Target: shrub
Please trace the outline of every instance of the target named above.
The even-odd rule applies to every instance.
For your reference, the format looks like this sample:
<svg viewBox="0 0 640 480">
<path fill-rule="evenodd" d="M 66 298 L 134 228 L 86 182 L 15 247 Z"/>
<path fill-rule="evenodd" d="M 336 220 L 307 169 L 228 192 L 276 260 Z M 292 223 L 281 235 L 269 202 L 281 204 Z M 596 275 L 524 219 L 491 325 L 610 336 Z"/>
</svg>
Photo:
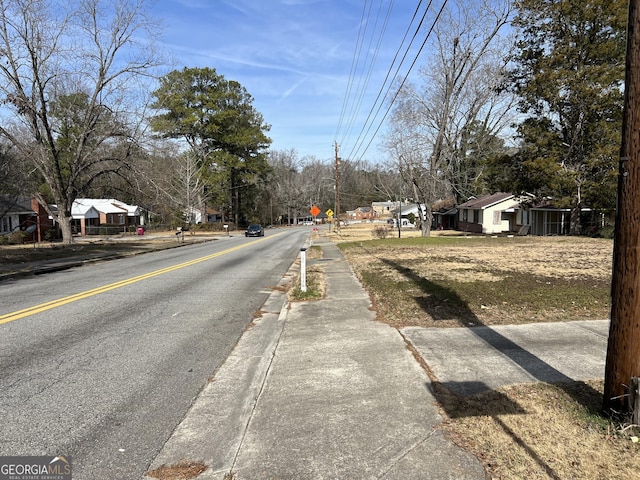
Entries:
<svg viewBox="0 0 640 480">
<path fill-rule="evenodd" d="M 46 241 L 53 242 L 56 238 L 57 233 L 55 229 L 49 229 L 45 231 L 44 237 Z"/>
<path fill-rule="evenodd" d="M 613 239 L 614 237 L 615 230 L 613 226 L 606 226 L 597 230 L 592 236 L 598 238 L 604 238 Z"/>
<path fill-rule="evenodd" d="M 23 244 L 27 236 L 27 233 L 23 231 L 17 230 L 12 232 L 8 235 L 8 243 L 12 245 L 14 245 Z"/>
<path fill-rule="evenodd" d="M 376 238 L 380 239 L 384 239 L 387 237 L 388 233 L 388 229 L 386 225 L 381 225 L 383 226 L 377 226 L 373 228 L 372 235 Z"/>
</svg>

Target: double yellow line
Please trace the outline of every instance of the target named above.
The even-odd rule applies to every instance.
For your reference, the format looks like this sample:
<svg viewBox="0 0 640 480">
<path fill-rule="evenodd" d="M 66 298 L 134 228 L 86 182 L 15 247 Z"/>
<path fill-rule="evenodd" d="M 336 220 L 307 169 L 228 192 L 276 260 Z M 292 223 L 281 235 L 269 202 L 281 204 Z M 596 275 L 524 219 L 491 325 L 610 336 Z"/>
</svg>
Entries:
<svg viewBox="0 0 640 480">
<path fill-rule="evenodd" d="M 275 235 L 251 242 L 243 244 L 212 254 L 179 264 L 130 278 L 65 297 L 40 304 L 24 309 L 6 314 L 0 316 L 0 325 L 6 323 L 39 313 L 80 300 L 90 297 L 161 275 L 183 268 L 190 266 L 233 252 L 275 236 Z"/>
</svg>

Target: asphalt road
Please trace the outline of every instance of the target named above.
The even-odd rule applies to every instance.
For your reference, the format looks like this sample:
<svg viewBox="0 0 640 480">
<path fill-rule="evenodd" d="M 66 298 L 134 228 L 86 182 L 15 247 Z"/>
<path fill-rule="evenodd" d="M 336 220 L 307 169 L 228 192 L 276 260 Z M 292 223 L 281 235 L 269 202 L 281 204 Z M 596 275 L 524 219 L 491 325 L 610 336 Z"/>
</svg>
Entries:
<svg viewBox="0 0 640 480">
<path fill-rule="evenodd" d="M 227 237 L 216 241 L 91 265 L 60 272 L 3 282 L 0 292 L 0 315 L 31 308 L 0 326 L 0 455 L 71 455 L 74 480 L 127 480 L 140 478 L 206 383 L 226 359 L 253 316 L 294 261 L 311 230 L 298 228 L 289 230 L 267 231 L 264 238 Z"/>
</svg>

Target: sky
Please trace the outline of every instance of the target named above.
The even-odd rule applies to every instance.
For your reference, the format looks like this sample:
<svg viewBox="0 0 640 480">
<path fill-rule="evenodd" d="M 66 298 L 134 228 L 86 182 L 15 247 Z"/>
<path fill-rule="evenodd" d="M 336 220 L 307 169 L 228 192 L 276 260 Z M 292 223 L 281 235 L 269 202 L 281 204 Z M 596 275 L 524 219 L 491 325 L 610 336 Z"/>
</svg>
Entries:
<svg viewBox="0 0 640 480">
<path fill-rule="evenodd" d="M 385 156 L 372 132 L 381 124 L 386 108 L 378 110 L 380 92 L 385 93 L 390 80 L 385 80 L 418 5 L 419 0 L 158 0 L 150 12 L 164 24 L 161 45 L 173 59 L 172 70 L 187 67 L 211 67 L 227 79 L 238 81 L 254 98 L 254 106 L 270 126 L 271 150 L 296 150 L 299 157 L 312 156 L 329 163 L 334 157 L 334 141 L 338 143 L 340 157 L 347 158 L 351 155 L 373 162 L 382 161 Z M 398 72 L 403 76 L 407 73 L 413 55 Z M 371 125 L 368 134 L 359 135 L 367 125 Z"/>
</svg>

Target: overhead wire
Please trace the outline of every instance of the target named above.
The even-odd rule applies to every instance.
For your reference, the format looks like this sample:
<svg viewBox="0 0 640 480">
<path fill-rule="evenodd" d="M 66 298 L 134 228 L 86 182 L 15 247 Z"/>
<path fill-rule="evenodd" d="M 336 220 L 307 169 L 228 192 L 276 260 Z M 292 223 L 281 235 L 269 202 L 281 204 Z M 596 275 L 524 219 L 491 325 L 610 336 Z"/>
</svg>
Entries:
<svg viewBox="0 0 640 480">
<path fill-rule="evenodd" d="M 350 103 L 351 91 L 354 81 L 354 77 L 357 72 L 357 66 L 360 61 L 359 57 L 361 50 L 361 38 L 364 39 L 361 35 L 362 29 L 362 24 L 365 20 L 364 12 L 366 8 L 367 1 L 365 0 L 362 17 L 355 48 L 346 91 L 344 96 L 342 110 L 339 118 L 338 127 L 334 139 L 337 143 L 338 138 L 344 119 L 347 107 Z M 404 35 L 403 40 L 394 58 L 394 63 L 398 53 L 408 34 L 411 26 L 419 10 L 422 0 L 420 0 L 412 19 Z M 344 129 L 344 133 L 340 141 L 342 144 L 351 128 L 351 122 Z M 358 112 L 358 109 L 354 108 L 351 117 L 353 122 Z M 392 0 L 387 13 L 387 19 L 390 15 L 394 1 Z M 382 42 L 384 31 L 381 32 L 378 44 Z M 369 20 L 367 16 L 366 20 L 367 24 Z M 388 79 L 389 73 L 386 74 Z M 385 31 L 386 29 L 386 21 L 385 23 Z M 389 70 L 393 67 L 393 63 Z M 384 88 L 384 83 L 381 88 Z M 386 84 L 387 79 L 384 80 Z M 376 55 L 378 50 L 377 48 Z"/>
<path fill-rule="evenodd" d="M 351 64 L 349 76 L 346 89 L 335 137 L 337 137 L 338 130 L 340 131 L 343 119 L 346 111 L 358 64 L 361 51 L 361 45 L 364 41 L 364 36 L 365 36 L 368 24 L 368 18 L 365 14 L 367 10 L 367 3 L 366 0 L 363 4 L 363 8 L 361 16 L 361 20 L 359 24 L 358 35 Z"/>
<path fill-rule="evenodd" d="M 368 143 L 360 155 L 360 146 L 355 152 L 354 157 L 361 159 L 365 155 L 382 126 L 392 108 L 394 103 L 405 84 L 411 71 L 415 65 L 438 21 L 444 10 L 448 0 L 444 0 L 444 1 L 436 17 L 432 23 L 424 40 L 415 56 L 400 85 L 396 90 L 391 100 L 388 104 L 387 108 L 383 116 L 375 130 L 369 138 Z M 367 130 L 367 134 L 368 134 L 373 124 L 370 124 Z M 383 103 L 381 103 L 376 114 L 377 115 Z M 355 145 L 352 151 L 352 153 L 355 149 Z"/>
<path fill-rule="evenodd" d="M 379 90 L 376 98 L 369 112 L 365 125 L 368 122 L 376 104 L 380 98 L 389 79 L 392 70 L 405 43 L 422 5 L 422 0 L 420 0 L 413 14 L 411 21 L 406 29 L 401 42 L 397 49 L 392 62 L 387 71 L 385 79 Z M 429 8 L 428 6 L 427 9 L 420 24 L 414 33 L 412 41 L 408 45 L 402 60 L 399 65 L 393 78 L 396 76 L 398 71 L 404 61 L 421 25 L 425 15 Z M 349 89 L 345 95 L 345 104 L 349 103 L 347 96 L 350 96 L 350 90 Z M 355 118 L 358 112 L 355 108 L 351 118 Z M 340 142 L 344 142 L 348 132 L 345 132 Z M 362 134 L 362 130 L 358 136 L 358 141 Z M 350 74 L 350 76 L 356 73 L 353 70 Z M 382 39 L 383 33 L 381 33 L 380 40 Z M 385 99 L 388 93 L 385 93 Z M 352 84 L 351 79 L 349 84 Z M 360 93 L 364 94 L 364 91 Z M 389 86 L 390 89 L 391 84 Z"/>
<path fill-rule="evenodd" d="M 365 129 L 371 118 L 373 111 L 378 103 L 373 121 L 382 108 L 388 95 L 393 85 L 393 82 L 397 77 L 417 36 L 421 29 L 427 14 L 433 1 L 429 2 L 415 30 L 411 39 L 405 49 L 404 53 L 386 90 L 382 99 L 379 104 L 380 97 L 389 79 L 392 70 L 397 60 L 398 56 L 406 41 L 412 25 L 416 19 L 419 11 L 422 4 L 422 0 L 420 0 L 409 25 L 397 50 L 393 60 L 388 70 L 383 83 L 370 109 L 362 129 L 359 134 L 349 155 L 350 158 L 354 153 L 354 150 L 358 147 L 360 140 L 365 133 Z M 370 131 L 372 124 L 369 124 L 366 134 Z"/>
<path fill-rule="evenodd" d="M 339 140 L 341 142 L 350 134 L 361 106 L 377 59 L 391 14 L 393 8 L 394 0 L 391 0 L 388 5 L 385 17 L 369 64 L 363 84 L 359 83 L 358 87 L 359 93 L 358 97 L 344 131 L 343 138 Z M 374 37 L 373 33 L 375 33 L 383 3 L 383 0 L 379 0 L 379 4 L 375 22 L 373 26 L 373 32 L 370 37 L 368 50 L 370 52 Z"/>
<path fill-rule="evenodd" d="M 448 0 L 444 0 L 442 5 L 431 25 L 420 47 L 414 57 L 399 86 L 389 101 L 386 100 L 391 97 L 390 92 L 396 79 L 398 79 L 401 68 L 407 58 L 431 8 L 433 0 L 430 0 L 416 28 L 410 41 L 407 45 L 392 77 L 391 74 L 419 12 L 423 2 L 420 0 L 400 44 L 388 69 L 385 78 L 371 107 L 364 123 L 347 157 L 359 161 L 365 154 L 384 123 L 393 105 L 423 50 L 446 6 Z M 367 138 L 377 120 L 379 114 L 386 102 L 388 107 L 365 146 L 364 147 Z M 350 117 L 354 122 L 366 89 L 366 88 L 359 93 L 357 107 Z M 348 128 L 343 135 L 342 142 L 346 141 L 352 127 L 351 120 Z M 346 112 L 346 105 L 350 105 L 347 97 L 351 95 L 351 90 L 348 88 L 343 104 Z M 387 18 L 378 43 L 379 45 L 386 29 Z M 342 112 L 336 138 L 344 120 Z M 368 85 L 369 77 L 364 85 Z M 376 48 L 376 55 L 380 49 Z M 356 74 L 353 68 L 351 73 Z M 350 85 L 354 84 L 351 79 Z"/>
</svg>

